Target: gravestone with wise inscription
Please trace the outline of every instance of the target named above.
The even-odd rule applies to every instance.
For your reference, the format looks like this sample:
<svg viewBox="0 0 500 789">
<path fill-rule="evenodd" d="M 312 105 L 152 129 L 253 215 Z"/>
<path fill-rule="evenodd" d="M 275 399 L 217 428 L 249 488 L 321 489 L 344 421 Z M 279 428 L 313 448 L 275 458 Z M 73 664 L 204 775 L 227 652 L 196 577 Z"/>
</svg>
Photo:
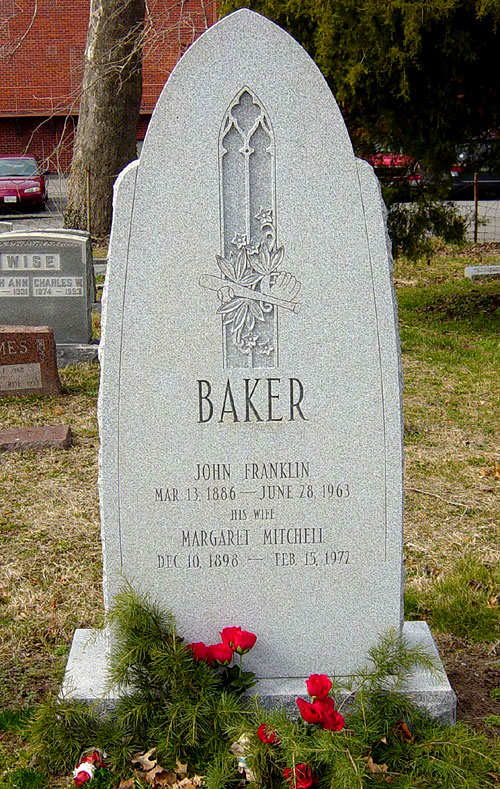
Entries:
<svg viewBox="0 0 500 789">
<path fill-rule="evenodd" d="M 91 310 L 95 297 L 95 285 L 90 241 L 87 233 L 62 230 L 14 232 L 0 234 L 0 319 L 3 323 L 31 325 L 47 324 L 53 327 L 56 343 L 88 343 L 92 336 Z"/>
<path fill-rule="evenodd" d="M 110 605 L 124 577 L 175 613 L 180 633 L 189 641 L 216 642 L 223 627 L 236 624 L 256 633 L 259 640 L 244 664 L 260 678 L 256 689 L 268 702 L 294 700 L 311 672 L 350 676 L 360 669 L 382 632 L 402 629 L 402 439 L 400 358 L 389 249 L 378 182 L 370 165 L 356 159 L 339 109 L 319 70 L 302 48 L 279 27 L 245 8 L 225 18 L 201 37 L 181 59 L 158 101 L 139 160 L 124 170 L 116 186 L 113 228 L 104 299 L 104 342 L 100 399 L 101 462 L 100 481 L 106 607 Z M 99 695 L 104 646 L 86 645 L 86 631 L 76 631 L 64 687 L 83 697 Z M 445 679 L 433 685 L 423 704 L 443 718 L 453 719 L 453 694 Z M 433 644 L 425 623 L 408 623 L 409 639 Z M 419 678 L 417 696 L 430 680 Z"/>
</svg>

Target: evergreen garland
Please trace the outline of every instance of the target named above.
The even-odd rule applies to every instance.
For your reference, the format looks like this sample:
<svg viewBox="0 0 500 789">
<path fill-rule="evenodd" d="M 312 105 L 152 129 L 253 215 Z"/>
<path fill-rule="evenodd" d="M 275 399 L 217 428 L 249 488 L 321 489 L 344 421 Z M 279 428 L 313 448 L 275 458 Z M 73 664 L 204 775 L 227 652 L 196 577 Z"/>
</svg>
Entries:
<svg viewBox="0 0 500 789">
<path fill-rule="evenodd" d="M 99 747 L 108 754 L 109 772 L 100 770 L 93 786 L 117 786 L 120 779 L 132 776 L 132 756 L 156 748 L 155 757 L 164 768 L 173 771 L 178 760 L 189 765 L 189 770 L 204 776 L 205 789 L 232 789 L 244 785 L 268 789 L 283 789 L 292 785 L 284 777 L 284 769 L 307 764 L 313 772 L 318 789 L 359 789 L 365 786 L 472 789 L 494 785 L 500 762 L 500 749 L 462 725 L 450 728 L 429 720 L 398 691 L 406 676 L 417 666 L 432 670 L 432 661 L 419 649 L 410 649 L 399 636 L 388 634 L 370 654 L 370 665 L 356 677 L 356 690 L 341 709 L 347 723 L 341 731 L 331 731 L 290 718 L 284 709 L 264 710 L 256 698 L 247 699 L 224 686 L 223 676 L 204 662 L 197 662 L 176 631 L 173 616 L 127 588 L 116 599 L 108 620 L 114 634 L 109 683 L 121 690 L 121 700 L 112 711 L 69 700 L 51 699 L 40 709 L 31 724 L 30 743 L 37 766 L 49 775 L 72 772 L 83 750 Z M 231 745 L 239 741 L 243 746 L 246 765 L 254 777 L 252 784 L 243 783 Z M 263 723 L 279 742 L 262 742 L 256 731 Z M 337 683 L 333 688 L 334 697 L 346 688 Z"/>
</svg>

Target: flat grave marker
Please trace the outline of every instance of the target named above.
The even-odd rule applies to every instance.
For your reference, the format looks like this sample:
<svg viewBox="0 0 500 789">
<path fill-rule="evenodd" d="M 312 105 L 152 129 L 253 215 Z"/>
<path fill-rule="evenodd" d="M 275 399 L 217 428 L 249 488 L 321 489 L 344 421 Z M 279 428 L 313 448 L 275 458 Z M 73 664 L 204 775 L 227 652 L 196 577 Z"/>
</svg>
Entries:
<svg viewBox="0 0 500 789">
<path fill-rule="evenodd" d="M 473 281 L 484 280 L 491 280 L 500 279 L 500 265 L 488 264 L 490 265 L 469 266 L 465 267 L 465 277 Z"/>
<path fill-rule="evenodd" d="M 22 428 L 11 428 L 0 431 L 0 451 L 40 450 L 49 448 L 66 449 L 70 448 L 72 444 L 72 437 L 70 428 L 68 426 L 57 425 L 53 426 L 42 426 Z"/>
</svg>

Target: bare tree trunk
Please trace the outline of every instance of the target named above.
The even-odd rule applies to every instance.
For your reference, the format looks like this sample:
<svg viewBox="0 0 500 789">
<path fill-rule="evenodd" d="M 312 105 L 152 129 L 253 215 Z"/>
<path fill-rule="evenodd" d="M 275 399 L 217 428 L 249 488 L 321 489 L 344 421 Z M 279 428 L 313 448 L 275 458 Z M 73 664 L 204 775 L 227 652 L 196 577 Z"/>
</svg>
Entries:
<svg viewBox="0 0 500 789">
<path fill-rule="evenodd" d="M 90 220 L 92 235 L 100 239 L 110 233 L 112 213 L 112 189 L 115 178 L 127 163 L 136 158 L 136 133 L 142 90 L 142 50 L 145 0 L 91 0 L 82 94 L 78 124 L 68 190 L 68 204 L 64 219 L 65 226 L 86 230 L 88 226 L 87 197 L 90 172 Z"/>
</svg>

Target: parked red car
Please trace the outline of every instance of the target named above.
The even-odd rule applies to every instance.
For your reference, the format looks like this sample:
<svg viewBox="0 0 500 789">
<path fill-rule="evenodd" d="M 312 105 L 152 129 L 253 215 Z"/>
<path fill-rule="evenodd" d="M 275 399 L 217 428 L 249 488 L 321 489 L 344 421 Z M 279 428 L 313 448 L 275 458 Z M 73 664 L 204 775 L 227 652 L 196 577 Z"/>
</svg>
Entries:
<svg viewBox="0 0 500 789">
<path fill-rule="evenodd" d="M 15 209 L 21 205 L 36 207 L 43 207 L 47 198 L 47 187 L 44 173 L 40 170 L 34 156 L 7 156 L 0 156 L 0 206 L 7 208 Z"/>
<path fill-rule="evenodd" d="M 376 174 L 380 181 L 389 185 L 395 185 L 405 183 L 412 187 L 418 186 L 422 180 L 422 176 L 419 164 L 408 155 L 399 153 L 383 152 L 378 153 L 367 157 L 367 159 L 374 168 Z"/>
</svg>

